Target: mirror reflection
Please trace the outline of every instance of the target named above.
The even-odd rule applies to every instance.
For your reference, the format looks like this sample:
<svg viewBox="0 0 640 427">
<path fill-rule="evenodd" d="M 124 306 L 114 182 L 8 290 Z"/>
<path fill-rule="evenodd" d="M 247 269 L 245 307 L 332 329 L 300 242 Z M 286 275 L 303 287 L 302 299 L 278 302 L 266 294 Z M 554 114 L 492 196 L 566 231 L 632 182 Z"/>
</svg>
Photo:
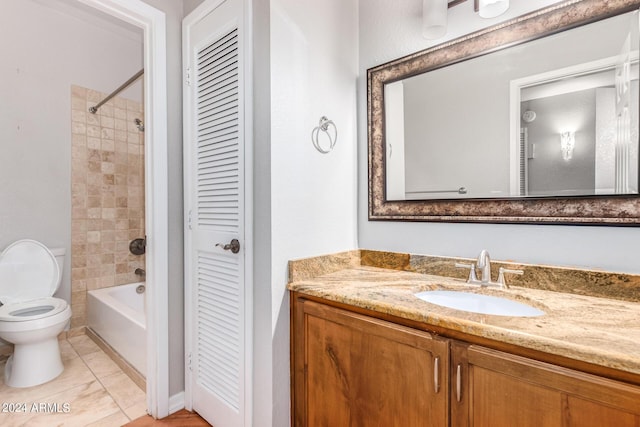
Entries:
<svg viewBox="0 0 640 427">
<path fill-rule="evenodd" d="M 399 200 L 572 196 L 624 194 L 638 194 L 638 107 L 640 103 L 638 79 L 638 12 L 631 12 L 387 84 L 384 88 L 384 109 L 386 154 L 386 200 Z"/>
</svg>

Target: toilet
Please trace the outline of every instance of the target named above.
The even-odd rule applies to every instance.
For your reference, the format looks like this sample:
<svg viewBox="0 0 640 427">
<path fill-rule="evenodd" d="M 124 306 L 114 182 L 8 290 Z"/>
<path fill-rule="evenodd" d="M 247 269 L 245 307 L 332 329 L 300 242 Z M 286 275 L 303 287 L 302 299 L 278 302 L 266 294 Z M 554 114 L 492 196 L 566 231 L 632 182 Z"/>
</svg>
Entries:
<svg viewBox="0 0 640 427">
<path fill-rule="evenodd" d="M 52 297 L 60 286 L 65 253 L 64 249 L 50 250 L 41 243 L 34 240 L 20 240 L 8 246 L 0 255 L 0 303 L 0 338 L 14 344 L 14 351 L 7 361 L 4 374 L 4 383 L 11 387 L 30 387 L 50 381 L 60 375 L 64 369 L 61 358 L 57 336 L 64 330 L 71 316 L 71 309 L 65 300 Z"/>
</svg>

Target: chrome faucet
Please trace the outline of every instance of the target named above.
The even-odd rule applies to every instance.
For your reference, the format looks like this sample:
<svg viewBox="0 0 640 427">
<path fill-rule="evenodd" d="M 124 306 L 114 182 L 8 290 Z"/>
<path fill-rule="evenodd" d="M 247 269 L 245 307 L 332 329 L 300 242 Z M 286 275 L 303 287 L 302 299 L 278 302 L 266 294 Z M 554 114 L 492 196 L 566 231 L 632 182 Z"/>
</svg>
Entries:
<svg viewBox="0 0 640 427">
<path fill-rule="evenodd" d="M 483 284 L 487 284 L 491 283 L 491 270 L 490 255 L 484 248 L 480 253 L 477 260 L 477 268 L 481 269 L 481 277 L 480 282 Z"/>
<path fill-rule="evenodd" d="M 476 284 L 482 286 L 487 286 L 503 288 L 509 288 L 504 277 L 504 273 L 518 274 L 523 275 L 523 270 L 513 270 L 500 267 L 499 272 L 499 276 L 497 282 L 493 282 L 491 276 L 491 262 L 489 252 L 483 249 L 478 256 L 476 264 L 470 264 L 456 263 L 455 266 L 461 268 L 467 268 L 470 270 L 468 280 L 467 278 L 467 283 L 472 284 Z M 476 268 L 480 269 L 480 279 L 477 278 Z"/>
</svg>

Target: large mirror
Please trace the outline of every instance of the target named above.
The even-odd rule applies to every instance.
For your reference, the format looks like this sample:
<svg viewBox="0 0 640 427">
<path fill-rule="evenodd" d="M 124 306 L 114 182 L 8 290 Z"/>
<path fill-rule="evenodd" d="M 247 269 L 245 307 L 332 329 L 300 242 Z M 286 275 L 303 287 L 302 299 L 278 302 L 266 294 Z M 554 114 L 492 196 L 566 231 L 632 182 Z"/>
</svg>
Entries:
<svg viewBox="0 0 640 427">
<path fill-rule="evenodd" d="M 638 161 L 638 117 L 639 113 L 638 56 L 639 35 L 638 0 L 608 2 L 585 0 L 580 2 L 570 1 L 528 15 L 507 23 L 368 70 L 369 129 L 369 215 L 371 219 L 513 222 L 563 222 L 626 224 L 640 224 Z"/>
</svg>

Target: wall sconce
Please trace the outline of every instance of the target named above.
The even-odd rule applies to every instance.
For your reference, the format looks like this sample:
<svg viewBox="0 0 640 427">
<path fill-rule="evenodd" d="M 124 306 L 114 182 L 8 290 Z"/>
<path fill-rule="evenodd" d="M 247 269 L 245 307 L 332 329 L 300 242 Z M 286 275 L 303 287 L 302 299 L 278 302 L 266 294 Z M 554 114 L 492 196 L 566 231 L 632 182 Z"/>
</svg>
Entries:
<svg viewBox="0 0 640 427">
<path fill-rule="evenodd" d="M 422 32 L 424 39 L 436 39 L 445 35 L 447 31 L 447 15 L 448 9 L 462 3 L 468 0 L 423 0 Z M 494 18 L 506 12 L 509 7 L 509 0 L 474 0 L 474 10 L 481 18 Z"/>
<path fill-rule="evenodd" d="M 561 135 L 561 146 L 562 156 L 565 161 L 571 160 L 575 146 L 575 132 L 562 132 Z"/>
</svg>

